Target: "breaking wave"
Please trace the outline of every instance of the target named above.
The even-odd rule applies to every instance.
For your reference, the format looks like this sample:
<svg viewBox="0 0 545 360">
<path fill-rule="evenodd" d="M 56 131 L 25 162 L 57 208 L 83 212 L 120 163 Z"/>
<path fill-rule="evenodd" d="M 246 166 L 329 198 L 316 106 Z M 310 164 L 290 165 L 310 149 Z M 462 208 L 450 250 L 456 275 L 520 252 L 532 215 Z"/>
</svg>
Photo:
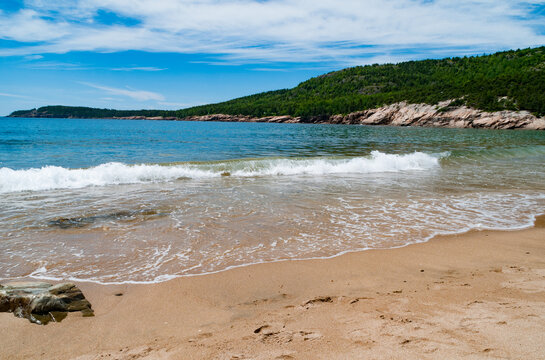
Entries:
<svg viewBox="0 0 545 360">
<path fill-rule="evenodd" d="M 285 158 L 225 161 L 221 162 L 166 164 L 145 164 L 131 165 L 115 162 L 106 163 L 94 167 L 82 169 L 71 169 L 55 166 L 49 166 L 20 170 L 15 170 L 5 167 L 0 169 L 0 193 L 57 189 L 70 189 L 94 186 L 174 181 L 178 179 L 195 179 L 212 178 L 224 176 L 242 177 L 309 175 L 350 174 L 361 174 L 389 172 L 428 170 L 439 166 L 439 160 L 447 154 L 429 154 L 418 152 L 407 154 L 388 154 L 377 151 L 373 151 L 369 157 L 340 158 L 330 158 L 290 159 Z"/>
</svg>

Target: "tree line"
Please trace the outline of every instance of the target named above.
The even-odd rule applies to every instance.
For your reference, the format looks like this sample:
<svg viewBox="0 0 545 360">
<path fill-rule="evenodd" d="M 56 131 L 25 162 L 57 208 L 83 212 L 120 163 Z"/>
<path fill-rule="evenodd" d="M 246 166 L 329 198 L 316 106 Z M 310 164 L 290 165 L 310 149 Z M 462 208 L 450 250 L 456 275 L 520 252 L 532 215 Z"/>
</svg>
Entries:
<svg viewBox="0 0 545 360">
<path fill-rule="evenodd" d="M 514 110 L 526 110 L 538 116 L 545 116 L 545 47 L 500 52 L 495 54 L 472 57 L 458 57 L 435 60 L 412 61 L 394 64 L 359 66 L 328 73 L 308 80 L 293 88 L 261 93 L 214 104 L 203 105 L 174 111 L 158 110 L 120 110 L 54 106 L 32 109 L 38 113 L 45 113 L 57 117 L 83 117 L 172 116 L 180 118 L 211 114 L 248 115 L 258 117 L 280 115 L 288 115 L 305 117 L 328 116 L 375 108 L 402 101 L 433 104 L 446 100 L 457 99 L 453 105 L 463 105 L 487 111 Z M 16 111 L 11 116 L 22 116 L 30 111 Z"/>
</svg>

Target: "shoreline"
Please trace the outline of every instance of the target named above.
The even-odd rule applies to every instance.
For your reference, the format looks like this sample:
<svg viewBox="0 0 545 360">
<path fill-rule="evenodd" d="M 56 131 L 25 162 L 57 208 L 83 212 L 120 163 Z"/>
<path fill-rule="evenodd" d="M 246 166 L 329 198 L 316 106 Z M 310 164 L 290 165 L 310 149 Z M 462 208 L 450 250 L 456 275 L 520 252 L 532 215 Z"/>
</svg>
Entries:
<svg viewBox="0 0 545 360">
<path fill-rule="evenodd" d="M 511 228 L 473 228 L 450 232 L 431 235 L 427 239 L 411 242 L 397 246 L 381 248 L 365 248 L 350 250 L 346 250 L 330 256 L 302 258 L 296 258 L 265 261 L 228 266 L 226 268 L 214 271 L 194 274 L 176 275 L 166 275 L 170 278 L 163 280 L 141 281 L 107 282 L 103 282 L 87 279 L 70 278 L 40 277 L 30 275 L 24 277 L 4 278 L 0 278 L 0 282 L 17 281 L 25 280 L 32 281 L 39 281 L 59 283 L 69 281 L 77 284 L 86 283 L 102 286 L 145 285 L 152 285 L 164 283 L 179 279 L 196 277 L 213 275 L 236 269 L 266 264 L 272 264 L 296 261 L 316 261 L 334 259 L 345 255 L 370 251 L 384 251 L 403 248 L 406 247 L 426 243 L 437 238 L 457 236 L 485 231 L 500 232 L 514 232 L 526 230 L 536 227 L 536 222 L 542 219 L 545 223 L 545 213 L 533 215 L 532 223 Z M 36 269 L 33 273 L 38 272 Z"/>
<path fill-rule="evenodd" d="M 536 359 L 545 356 L 545 300 L 545 215 L 536 217 L 535 226 L 527 229 L 506 231 L 475 230 L 461 234 L 437 236 L 428 241 L 397 248 L 354 252 L 327 259 L 288 261 L 250 265 L 203 276 L 183 277 L 155 284 L 102 285 L 85 282 L 77 283 L 94 307 L 96 317 L 83 319 L 80 314 L 70 314 L 62 323 L 38 326 L 6 313 L 0 313 L 1 347 L 0 358 L 64 358 L 97 359 L 103 357 L 118 359 L 140 358 L 297 359 L 324 358 L 457 358 L 464 357 L 479 358 L 500 357 Z"/>
<path fill-rule="evenodd" d="M 144 120 L 185 121 L 222 122 L 280 123 L 349 125 L 398 126 L 454 128 L 509 129 L 545 130 L 545 118 L 536 116 L 525 110 L 518 111 L 508 110 L 490 112 L 462 106 L 453 106 L 449 105 L 456 100 L 446 100 L 435 105 L 422 103 L 418 104 L 400 102 L 376 108 L 353 112 L 346 114 L 320 115 L 303 117 L 287 115 L 279 115 L 259 117 L 244 115 L 212 114 L 179 118 L 174 116 L 142 116 L 100 117 L 91 119 Z M 57 118 L 51 114 L 34 112 L 26 113 L 27 114 L 6 116 L 12 118 Z M 83 119 L 80 117 L 66 116 L 62 119 Z"/>
</svg>

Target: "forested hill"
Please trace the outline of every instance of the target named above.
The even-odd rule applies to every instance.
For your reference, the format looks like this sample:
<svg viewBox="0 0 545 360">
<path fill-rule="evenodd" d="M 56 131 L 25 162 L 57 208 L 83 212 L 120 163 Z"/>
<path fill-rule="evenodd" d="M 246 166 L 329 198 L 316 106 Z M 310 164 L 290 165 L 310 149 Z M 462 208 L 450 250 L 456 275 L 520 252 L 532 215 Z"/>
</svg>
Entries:
<svg viewBox="0 0 545 360">
<path fill-rule="evenodd" d="M 473 108 L 490 111 L 509 110 L 527 110 L 538 116 L 545 116 L 545 47 L 502 52 L 492 55 L 434 60 L 412 61 L 395 64 L 360 66 L 333 72 L 310 79 L 291 89 L 278 90 L 239 98 L 220 103 L 193 107 L 174 111 L 148 110 L 124 111 L 101 109 L 66 107 L 46 107 L 32 110 L 36 116 L 67 117 L 173 116 L 180 118 L 198 115 L 217 114 L 248 115 L 257 117 L 277 115 L 288 115 L 306 117 L 334 115 L 369 109 L 399 102 L 435 104 L 442 100 L 459 99 L 451 105 L 466 105 Z M 17 111 L 10 116 L 25 116 L 32 111 Z"/>
<path fill-rule="evenodd" d="M 144 117 L 176 117 L 176 111 L 162 110 L 124 110 L 104 109 L 85 107 L 77 107 L 56 105 L 54 106 L 47 106 L 29 110 L 20 110 L 12 112 L 9 116 L 12 117 L 29 117 L 52 118 L 104 118 L 127 117 L 135 116 Z"/>
</svg>

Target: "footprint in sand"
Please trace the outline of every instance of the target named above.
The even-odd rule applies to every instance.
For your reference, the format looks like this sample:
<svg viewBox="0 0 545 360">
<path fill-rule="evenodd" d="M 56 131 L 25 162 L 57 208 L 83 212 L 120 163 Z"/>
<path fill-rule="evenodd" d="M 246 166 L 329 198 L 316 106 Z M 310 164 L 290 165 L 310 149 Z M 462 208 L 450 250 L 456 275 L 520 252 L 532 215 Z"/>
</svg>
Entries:
<svg viewBox="0 0 545 360">
<path fill-rule="evenodd" d="M 315 340 L 321 338 L 322 336 L 319 332 L 307 331 L 291 331 L 285 330 L 285 325 L 275 324 L 270 325 L 266 324 L 259 327 L 254 330 L 254 334 L 258 334 L 260 337 L 260 341 L 264 342 L 285 343 L 300 339 L 304 341 Z"/>
</svg>

